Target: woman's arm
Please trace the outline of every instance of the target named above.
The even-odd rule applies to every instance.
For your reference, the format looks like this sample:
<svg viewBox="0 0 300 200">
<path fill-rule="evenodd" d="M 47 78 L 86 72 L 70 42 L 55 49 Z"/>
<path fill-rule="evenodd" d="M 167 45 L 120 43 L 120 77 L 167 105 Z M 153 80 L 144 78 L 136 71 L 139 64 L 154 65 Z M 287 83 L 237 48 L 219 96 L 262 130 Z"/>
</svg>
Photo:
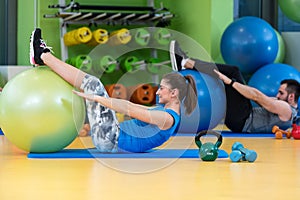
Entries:
<svg viewBox="0 0 300 200">
<path fill-rule="evenodd" d="M 242 95 L 251 100 L 255 101 L 267 110 L 272 113 L 277 114 L 282 121 L 287 121 L 291 119 L 292 111 L 288 103 L 284 101 L 275 99 L 267 96 L 260 91 L 255 88 L 236 82 L 232 83 L 232 87 L 236 90 Z M 220 72 L 216 70 L 214 70 L 215 72 L 224 83 L 225 84 L 231 84 L 232 80 L 225 75 Z"/>
<path fill-rule="evenodd" d="M 95 101 L 106 107 L 107 107 L 117 112 L 125 114 L 133 118 L 152 124 L 157 125 L 160 129 L 165 130 L 169 128 L 173 125 L 174 120 L 172 116 L 168 113 L 163 111 L 155 110 L 151 110 L 147 109 L 150 107 L 143 106 L 139 104 L 136 104 L 126 100 L 113 98 L 108 98 L 96 95 L 91 94 L 87 94 L 80 92 L 76 91 L 72 91 L 76 94 L 86 99 L 91 101 Z"/>
</svg>

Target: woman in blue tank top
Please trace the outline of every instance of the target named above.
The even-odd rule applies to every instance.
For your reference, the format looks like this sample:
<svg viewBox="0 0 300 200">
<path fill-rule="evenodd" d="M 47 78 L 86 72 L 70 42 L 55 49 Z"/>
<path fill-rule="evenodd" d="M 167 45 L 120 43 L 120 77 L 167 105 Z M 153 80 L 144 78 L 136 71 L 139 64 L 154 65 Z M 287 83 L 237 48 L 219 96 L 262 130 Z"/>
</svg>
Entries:
<svg viewBox="0 0 300 200">
<path fill-rule="evenodd" d="M 112 98 L 108 97 L 104 88 L 100 80 L 92 76 L 86 74 L 82 81 L 81 88 L 84 92 L 73 91 L 74 93 L 86 99 L 88 116 L 92 127 L 91 134 L 93 142 L 97 149 L 103 152 L 125 151 L 134 152 L 144 152 L 161 145 L 169 139 L 176 130 L 180 120 L 180 108 L 183 103 L 187 114 L 190 114 L 194 109 L 197 103 L 197 93 L 194 79 L 191 75 L 183 76 L 178 73 L 170 73 L 163 76 L 158 89 L 156 93 L 159 98 L 159 105 L 165 105 L 152 108 L 121 99 Z M 133 119 L 122 122 L 118 125 L 115 117 L 114 111 L 130 116 Z M 103 110 L 104 112 L 96 114 L 92 113 Z M 103 116 L 98 121 L 97 116 Z M 92 90 L 89 88 L 101 88 Z M 107 120 L 106 124 L 103 120 Z M 95 121 L 99 123 L 92 123 Z"/>
<path fill-rule="evenodd" d="M 134 152 L 143 152 L 161 145 L 174 133 L 179 123 L 180 108 L 183 103 L 186 113 L 189 114 L 193 111 L 197 103 L 197 93 L 194 79 L 191 75 L 183 76 L 176 72 L 165 75 L 162 79 L 157 94 L 159 98 L 159 103 L 165 107 L 157 108 L 151 108 L 122 99 L 110 98 L 99 78 L 88 74 L 60 60 L 51 54 L 51 50 L 42 39 L 41 34 L 41 29 L 37 28 L 32 33 L 30 41 L 30 63 L 35 66 L 46 65 L 50 68 L 65 80 L 81 91 L 74 91 L 74 93 L 86 99 L 86 110 L 91 129 L 90 133 L 94 144 L 97 149 L 102 152 L 115 152 L 120 150 Z M 134 119 L 120 123 L 116 119 L 115 111 L 129 116 Z"/>
</svg>

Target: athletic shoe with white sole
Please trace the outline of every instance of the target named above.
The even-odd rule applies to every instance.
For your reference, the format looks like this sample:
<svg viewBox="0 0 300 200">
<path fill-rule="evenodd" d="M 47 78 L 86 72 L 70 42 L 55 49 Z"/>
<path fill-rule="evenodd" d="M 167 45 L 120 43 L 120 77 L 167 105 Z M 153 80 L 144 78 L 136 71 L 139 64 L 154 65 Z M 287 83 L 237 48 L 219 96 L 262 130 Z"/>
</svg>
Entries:
<svg viewBox="0 0 300 200">
<path fill-rule="evenodd" d="M 170 44 L 170 50 L 169 48 L 170 54 L 171 63 L 173 71 L 179 71 L 183 69 L 185 68 L 181 65 L 183 59 L 187 59 L 188 58 L 186 54 L 183 52 L 179 46 L 178 42 L 174 40 L 172 40 Z"/>
<path fill-rule="evenodd" d="M 44 53 L 51 52 L 51 47 L 48 47 L 41 37 L 41 29 L 37 28 L 32 32 L 30 40 L 30 63 L 33 65 L 44 65 L 44 63 L 42 59 L 41 58 L 41 54 Z"/>
</svg>

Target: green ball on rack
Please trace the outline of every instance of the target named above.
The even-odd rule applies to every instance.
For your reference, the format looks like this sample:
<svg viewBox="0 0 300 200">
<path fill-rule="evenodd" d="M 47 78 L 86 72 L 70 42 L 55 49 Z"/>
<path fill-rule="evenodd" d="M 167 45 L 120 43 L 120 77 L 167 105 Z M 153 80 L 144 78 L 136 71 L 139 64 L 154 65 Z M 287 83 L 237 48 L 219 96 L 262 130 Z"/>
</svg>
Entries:
<svg viewBox="0 0 300 200">
<path fill-rule="evenodd" d="M 134 38 L 136 43 L 142 46 L 146 46 L 148 45 L 151 38 L 151 34 L 150 33 L 147 29 L 143 28 L 138 28 L 136 31 Z"/>
<path fill-rule="evenodd" d="M 168 45 L 170 43 L 172 36 L 172 35 L 168 29 L 162 28 L 158 28 L 160 29 L 157 29 L 154 35 L 154 38 L 158 44 L 163 45 Z"/>
<path fill-rule="evenodd" d="M 92 68 L 92 60 L 90 56 L 86 55 L 80 55 L 76 56 L 66 60 L 67 63 L 72 65 L 77 68 L 83 70 L 81 71 L 90 72 Z"/>
<path fill-rule="evenodd" d="M 120 66 L 123 71 L 126 72 L 133 72 L 137 70 L 138 68 L 139 70 L 140 65 L 138 63 L 139 59 L 137 57 L 133 56 L 129 56 L 127 57 L 123 60 L 122 61 Z"/>
<path fill-rule="evenodd" d="M 147 70 L 152 73 L 154 74 L 158 74 L 160 69 L 159 62 L 160 64 L 161 60 L 157 58 L 150 58 L 149 60 L 148 58 L 147 65 Z"/>
<path fill-rule="evenodd" d="M 99 69 L 95 71 L 101 71 L 107 73 L 112 73 L 117 67 L 117 62 L 113 57 L 109 55 L 107 55 L 103 56 L 100 60 L 99 65 Z"/>
</svg>

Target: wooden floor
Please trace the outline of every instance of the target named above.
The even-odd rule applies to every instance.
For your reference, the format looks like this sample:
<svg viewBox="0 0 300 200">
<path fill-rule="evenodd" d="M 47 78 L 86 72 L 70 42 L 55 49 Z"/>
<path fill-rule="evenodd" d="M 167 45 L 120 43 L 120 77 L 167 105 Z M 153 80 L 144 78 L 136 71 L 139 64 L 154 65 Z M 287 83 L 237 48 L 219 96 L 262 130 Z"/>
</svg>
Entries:
<svg viewBox="0 0 300 200">
<path fill-rule="evenodd" d="M 237 199 L 242 200 L 265 199 L 300 199 L 300 140 L 286 139 L 279 140 L 272 138 L 224 138 L 221 148 L 230 153 L 233 142 L 237 141 L 242 142 L 247 148 L 255 150 L 258 154 L 258 159 L 253 163 L 244 162 L 240 163 L 233 163 L 228 159 L 218 159 L 214 162 L 204 162 L 198 159 L 97 159 L 60 159 L 54 160 L 28 159 L 25 152 L 20 151 L 6 140 L 5 136 L 0 136 L 0 200 L 6 200 L 49 199 L 53 200 L 66 199 L 82 200 L 99 199 L 137 200 L 152 199 L 181 199 Z M 193 137 L 178 137 L 170 142 L 174 147 L 185 148 L 187 144 L 194 149 Z M 90 138 L 78 138 L 67 148 L 84 148 L 90 145 Z"/>
</svg>

